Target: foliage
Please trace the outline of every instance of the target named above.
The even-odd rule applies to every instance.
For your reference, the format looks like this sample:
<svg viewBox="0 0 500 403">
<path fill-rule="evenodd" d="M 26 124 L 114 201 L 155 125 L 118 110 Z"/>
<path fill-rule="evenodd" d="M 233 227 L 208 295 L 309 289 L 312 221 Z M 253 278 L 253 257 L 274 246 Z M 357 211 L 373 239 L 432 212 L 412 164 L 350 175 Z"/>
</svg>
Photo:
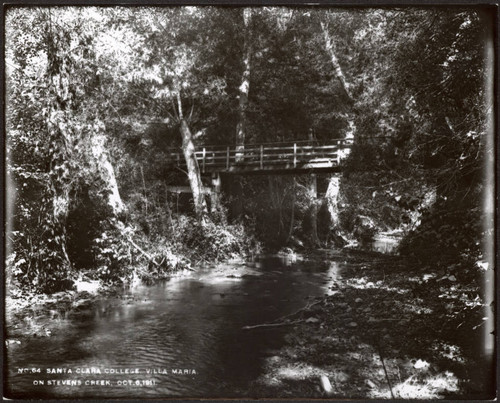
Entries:
<svg viewBox="0 0 500 403">
<path fill-rule="evenodd" d="M 401 253 L 410 257 L 413 264 L 423 267 L 432 267 L 436 270 L 443 268 L 449 273 L 466 282 L 477 281 L 478 268 L 475 263 L 482 259 L 482 241 L 492 234 L 484 234 L 484 226 L 481 209 L 472 203 L 465 203 L 461 206 L 457 201 L 451 202 L 441 197 L 431 208 L 427 209 L 422 216 L 420 225 L 409 233 L 400 246 Z"/>
<path fill-rule="evenodd" d="M 433 34 L 423 27 L 420 35 L 411 39 L 410 58 L 397 60 L 409 67 L 407 62 L 418 53 L 423 61 L 419 66 L 412 64 L 413 75 L 406 77 L 396 76 L 398 80 L 404 80 L 406 91 L 412 91 L 412 102 L 409 111 L 416 124 L 410 138 L 411 149 L 405 153 L 410 159 L 429 171 L 426 175 L 435 180 L 438 197 L 436 203 L 429 208 L 422 218 L 421 225 L 409 234 L 401 249 L 403 253 L 413 256 L 423 264 L 432 264 L 461 274 L 464 280 L 477 277 L 476 261 L 482 259 L 482 250 L 487 234 L 483 233 L 487 217 L 480 212 L 483 208 L 482 198 L 487 179 L 483 163 L 488 153 L 486 137 L 490 135 L 488 131 L 489 103 L 486 93 L 488 62 L 485 58 L 489 25 L 487 15 L 479 11 L 460 9 L 450 15 L 445 15 L 439 12 L 434 13 L 434 23 L 439 23 L 442 28 Z M 428 105 L 436 105 L 440 108 L 430 109 Z M 417 12 L 414 18 L 420 19 Z"/>
<path fill-rule="evenodd" d="M 109 181 L 110 177 L 109 163 L 103 149 L 103 110 L 98 110 L 99 88 L 95 46 L 96 42 L 90 33 L 97 31 L 101 21 L 95 9 L 80 9 L 75 13 L 65 7 L 57 10 L 12 8 L 8 14 L 8 30 L 12 33 L 7 44 L 7 52 L 10 69 L 7 80 L 9 95 L 7 127 L 9 135 L 8 173 L 13 184 L 11 201 L 21 214 L 13 213 L 13 228 L 19 230 L 11 245 L 12 250 L 25 256 L 24 265 L 17 277 L 23 285 L 34 286 L 41 291 L 53 292 L 69 286 L 83 263 L 77 260 L 87 252 L 103 218 L 111 214 L 107 205 L 110 199 Z M 31 23 L 40 34 L 27 38 L 25 32 L 32 30 Z M 32 47 L 25 47 L 24 41 L 31 43 Z M 75 252 L 82 245 L 82 250 Z"/>
<path fill-rule="evenodd" d="M 205 224 L 201 223 L 194 219 L 189 217 L 182 217 L 177 227 L 178 235 L 177 239 L 186 250 L 188 255 L 195 261 L 216 262 L 234 258 L 240 258 L 251 254 L 258 250 L 258 243 L 253 237 L 248 235 L 242 224 L 225 225 L 221 223 L 217 224 L 211 221 Z"/>
<path fill-rule="evenodd" d="M 310 247 L 310 224 L 308 215 L 313 203 L 320 203 L 310 195 L 311 178 L 288 175 L 276 175 L 272 177 L 261 176 L 241 178 L 243 188 L 241 196 L 237 198 L 231 197 L 231 188 L 227 193 L 226 199 L 230 210 L 233 203 L 243 201 L 242 205 L 241 221 L 268 250 L 276 251 L 285 246 L 302 247 L 306 245 Z M 325 224 L 329 222 L 324 210 L 322 217 Z M 323 228 L 324 238 L 330 228 Z"/>
<path fill-rule="evenodd" d="M 19 283 L 50 292 L 82 271 L 96 270 L 99 278 L 116 281 L 129 276 L 131 263 L 156 272 L 160 261 L 173 262 L 173 249 L 215 260 L 249 252 L 254 237 L 270 248 L 315 246 L 313 214 L 319 211 L 317 229 L 321 242 L 352 238 L 367 243 L 377 231 L 403 229 L 408 233 L 401 252 L 424 257 L 427 251 L 444 251 L 455 259 L 480 259 L 475 243 L 483 239 L 479 229 L 480 200 L 484 190 L 482 163 L 493 155 L 487 144 L 490 104 L 486 82 L 491 73 L 485 50 L 491 26 L 488 14 L 480 8 L 405 8 L 367 9 L 260 7 L 253 9 L 248 38 L 252 51 L 246 141 L 325 140 L 354 136 L 355 144 L 343 171 L 338 208 L 339 222 L 332 220 L 326 204 L 312 197 L 307 177 L 246 178 L 224 192 L 229 213 L 215 212 L 207 223 L 195 224 L 190 216 L 192 211 L 182 203 L 176 206 L 164 186 L 187 183 L 184 171 L 173 170 L 168 151 L 180 148 L 183 140 L 179 134 L 180 113 L 192 130 L 194 147 L 210 144 L 233 144 L 238 123 L 239 90 L 245 53 L 245 30 L 241 9 L 217 7 L 109 8 L 78 7 L 42 8 L 10 7 L 6 15 L 7 169 L 9 185 L 12 268 Z M 155 257 L 152 267 L 145 256 L 130 263 L 129 236 Z M 119 213 L 111 204 L 119 189 L 127 209 Z M 126 236 L 109 223 L 115 219 L 134 230 Z M 145 246 L 155 242 L 166 244 L 165 249 Z M 453 241 L 453 233 L 468 234 Z"/>
<path fill-rule="evenodd" d="M 482 236 L 471 227 L 479 226 L 476 214 L 482 208 L 478 196 L 483 188 L 483 162 L 488 152 L 485 148 L 489 103 L 485 96 L 487 64 L 484 47 L 487 42 L 488 17 L 483 11 L 463 8 L 451 12 L 437 9 L 415 9 L 376 11 L 364 13 L 367 24 L 354 35 L 355 41 L 364 49 L 360 56 L 373 46 L 377 46 L 377 56 L 370 61 L 372 68 L 362 70 L 363 81 L 372 83 L 368 88 L 360 84 L 356 108 L 365 112 L 356 116 L 357 139 L 344 173 L 343 194 L 347 211 L 342 212 L 345 228 L 351 232 L 356 226 L 353 221 L 358 213 L 371 217 L 379 230 L 403 228 L 410 232 L 402 251 L 417 256 L 433 256 L 432 251 L 458 256 L 459 248 L 465 256 Z M 436 191 L 438 203 L 433 206 L 426 201 L 427 195 Z M 456 234 L 470 234 L 463 243 L 460 235 L 453 237 L 452 232 Z M 422 214 L 422 225 L 416 228 Z"/>
</svg>

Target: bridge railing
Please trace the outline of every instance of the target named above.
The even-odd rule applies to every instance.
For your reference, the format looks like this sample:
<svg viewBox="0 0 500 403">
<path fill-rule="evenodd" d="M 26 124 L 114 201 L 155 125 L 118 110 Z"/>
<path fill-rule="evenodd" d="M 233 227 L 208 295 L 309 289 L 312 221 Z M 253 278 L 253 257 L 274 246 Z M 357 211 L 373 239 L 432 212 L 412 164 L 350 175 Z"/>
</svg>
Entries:
<svg viewBox="0 0 500 403">
<path fill-rule="evenodd" d="M 282 167 L 288 169 L 300 168 L 308 164 L 323 164 L 339 165 L 341 161 L 348 153 L 352 145 L 352 139 L 335 139 L 326 144 L 321 144 L 308 141 L 304 142 L 269 143 L 246 145 L 244 149 L 226 146 L 209 146 L 201 147 L 195 154 L 201 171 L 205 172 L 231 170 L 231 168 L 242 168 L 246 167 L 250 170 L 259 170 Z M 169 157 L 179 166 L 185 165 L 184 158 L 181 151 L 171 150 Z"/>
</svg>

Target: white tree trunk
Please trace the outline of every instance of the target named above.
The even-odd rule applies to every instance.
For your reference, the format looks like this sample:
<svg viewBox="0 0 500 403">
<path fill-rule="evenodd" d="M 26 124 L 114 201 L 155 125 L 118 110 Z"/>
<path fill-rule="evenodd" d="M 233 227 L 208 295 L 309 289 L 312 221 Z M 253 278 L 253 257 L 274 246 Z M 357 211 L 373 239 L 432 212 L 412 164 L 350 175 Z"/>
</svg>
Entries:
<svg viewBox="0 0 500 403">
<path fill-rule="evenodd" d="M 244 50 L 243 63 L 243 70 L 241 82 L 239 89 L 239 118 L 236 130 L 236 148 L 237 152 L 236 157 L 237 162 L 242 160 L 246 134 L 247 118 L 246 113 L 248 105 L 248 100 L 250 85 L 251 59 L 252 53 L 252 42 L 250 36 L 251 35 L 250 26 L 252 15 L 252 10 L 249 8 L 244 8 L 243 11 L 244 33 L 244 42 L 243 46 Z"/>
<path fill-rule="evenodd" d="M 324 38 L 326 51 L 327 51 L 330 57 L 334 70 L 335 74 L 337 78 L 341 84 L 343 89 L 351 101 L 353 100 L 349 85 L 342 70 L 335 52 L 335 47 L 333 42 L 329 34 L 327 24 L 323 21 L 320 22 Z"/>
<path fill-rule="evenodd" d="M 206 202 L 203 194 L 201 177 L 199 167 L 195 155 L 195 150 L 190 129 L 185 119 L 182 119 L 180 129 L 183 143 L 182 148 L 186 162 L 188 178 L 193 196 L 194 206 L 197 218 L 203 222 L 208 212 Z"/>
<path fill-rule="evenodd" d="M 340 188 L 340 176 L 334 176 L 330 178 L 328 186 L 325 197 L 326 197 L 328 209 L 333 226 L 337 227 L 339 223 L 339 213 L 338 200 Z"/>
<path fill-rule="evenodd" d="M 188 125 L 184 117 L 180 90 L 180 86 L 177 79 L 175 83 L 176 90 L 176 97 L 178 108 L 178 115 L 180 122 L 180 132 L 182 139 L 182 148 L 186 163 L 188 179 L 193 196 L 194 207 L 196 216 L 199 221 L 203 223 L 205 222 L 208 212 L 206 201 L 203 192 L 203 186 L 199 166 L 196 157 L 192 134 Z"/>
<path fill-rule="evenodd" d="M 108 197 L 107 201 L 108 205 L 112 210 L 114 215 L 118 215 L 124 211 L 125 207 L 121 199 L 116 178 L 112 164 L 111 164 L 108 152 L 105 146 L 105 139 L 100 130 L 96 130 L 93 134 L 91 140 L 91 147 L 92 155 L 96 163 L 98 171 L 103 181 L 108 192 Z"/>
<path fill-rule="evenodd" d="M 335 46 L 333 41 L 329 33 L 328 29 L 328 25 L 322 20 L 320 23 L 325 43 L 325 48 L 329 56 L 336 76 L 349 100 L 353 103 L 355 102 L 348 82 L 339 63 L 338 59 L 336 55 Z M 353 113 L 348 113 L 345 117 L 348 123 L 348 128 L 345 134 L 345 138 L 350 139 L 354 138 L 354 134 L 356 130 Z M 340 156 L 344 158 L 349 154 L 344 152 L 345 155 Z"/>
</svg>

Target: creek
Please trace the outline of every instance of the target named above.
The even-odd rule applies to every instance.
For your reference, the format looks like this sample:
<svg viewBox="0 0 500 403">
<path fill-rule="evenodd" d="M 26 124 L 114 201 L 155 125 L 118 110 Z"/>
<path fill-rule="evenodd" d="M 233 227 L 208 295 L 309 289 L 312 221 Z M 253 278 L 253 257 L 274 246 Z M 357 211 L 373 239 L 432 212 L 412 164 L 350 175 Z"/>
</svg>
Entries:
<svg viewBox="0 0 500 403">
<path fill-rule="evenodd" d="M 300 309 L 316 298 L 330 293 L 329 286 L 347 266 L 342 259 L 334 260 L 319 259 L 294 262 L 288 258 L 272 256 L 263 258 L 252 264 L 228 264 L 203 268 L 187 276 L 169 279 L 150 286 L 140 285 L 127 290 L 117 297 L 102 298 L 75 316 L 53 318 L 53 334 L 49 337 L 33 337 L 12 346 L 7 352 L 7 381 L 9 397 L 70 398 L 94 398 L 237 397 L 243 397 L 253 381 L 262 373 L 262 366 L 265 358 L 273 355 L 283 344 L 286 327 L 242 330 L 243 326 L 270 322 Z"/>
</svg>

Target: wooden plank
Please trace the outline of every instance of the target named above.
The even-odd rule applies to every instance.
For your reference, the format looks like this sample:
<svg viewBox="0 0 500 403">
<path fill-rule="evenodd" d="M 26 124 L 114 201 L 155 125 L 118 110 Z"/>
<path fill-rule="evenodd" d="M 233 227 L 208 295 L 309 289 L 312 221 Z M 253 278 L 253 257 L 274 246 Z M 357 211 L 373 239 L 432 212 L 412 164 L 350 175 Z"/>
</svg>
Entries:
<svg viewBox="0 0 500 403">
<path fill-rule="evenodd" d="M 287 164 L 265 165 L 262 170 L 259 165 L 232 166 L 224 172 L 238 174 L 251 174 L 280 173 L 278 174 L 309 173 L 315 171 L 335 172 L 339 172 L 340 168 L 336 163 L 330 164 L 298 164 L 296 168 L 294 168 L 292 163 L 285 163 Z"/>
<path fill-rule="evenodd" d="M 317 150 L 328 149 L 337 148 L 340 146 L 336 144 L 334 145 L 298 145 L 297 148 L 300 149 L 319 149 Z M 290 146 L 272 147 L 266 147 L 266 150 L 282 150 L 286 149 L 293 150 L 293 144 L 288 145 Z"/>
<path fill-rule="evenodd" d="M 205 163 L 207 165 L 213 163 L 220 162 L 224 164 L 226 164 L 228 159 L 226 155 L 222 155 L 224 156 L 213 156 L 206 158 Z M 202 160 L 202 156 L 196 156 L 197 160 L 201 162 Z"/>
<path fill-rule="evenodd" d="M 168 192 L 175 193 L 192 193 L 191 188 L 188 186 L 167 186 L 166 189 Z M 210 194 L 211 191 L 209 187 L 203 187 L 202 189 L 202 193 L 205 194 Z"/>
<path fill-rule="evenodd" d="M 343 149 L 351 148 L 350 146 L 346 146 L 340 147 L 338 145 L 318 146 L 302 146 L 295 144 L 295 148 L 293 144 L 286 147 L 265 147 L 266 153 L 267 154 L 283 153 L 287 151 L 293 152 L 294 149 L 298 151 L 320 152 L 325 151 Z M 212 150 L 205 147 L 205 152 L 210 154 L 214 157 L 223 156 L 227 155 L 227 150 Z M 245 154 L 260 154 L 260 146 L 255 148 L 247 148 L 241 151 Z M 203 156 L 203 151 L 196 151 L 195 154 L 200 157 Z M 235 153 L 235 151 L 231 149 L 231 153 Z"/>
<path fill-rule="evenodd" d="M 273 148 L 283 148 L 288 147 L 292 148 L 294 144 L 297 144 L 297 147 L 332 147 L 337 146 L 341 144 L 351 144 L 355 141 L 351 138 L 345 138 L 341 139 L 333 139 L 329 140 L 327 144 L 306 140 L 302 141 L 298 140 L 286 142 L 272 142 L 253 144 L 247 144 L 246 147 L 250 149 L 253 148 L 258 149 L 262 144 L 266 149 Z M 225 152 L 227 145 L 203 145 L 207 151 Z M 166 150 L 171 154 L 175 154 L 179 152 L 179 148 L 170 148 Z"/>
<path fill-rule="evenodd" d="M 226 154 L 226 150 L 222 150 L 218 151 L 219 150 L 214 150 L 206 149 L 205 147 L 205 152 L 210 154 L 215 155 L 225 156 Z M 195 152 L 195 155 L 200 156 L 204 155 L 203 154 L 203 150 L 201 150 Z"/>
</svg>

